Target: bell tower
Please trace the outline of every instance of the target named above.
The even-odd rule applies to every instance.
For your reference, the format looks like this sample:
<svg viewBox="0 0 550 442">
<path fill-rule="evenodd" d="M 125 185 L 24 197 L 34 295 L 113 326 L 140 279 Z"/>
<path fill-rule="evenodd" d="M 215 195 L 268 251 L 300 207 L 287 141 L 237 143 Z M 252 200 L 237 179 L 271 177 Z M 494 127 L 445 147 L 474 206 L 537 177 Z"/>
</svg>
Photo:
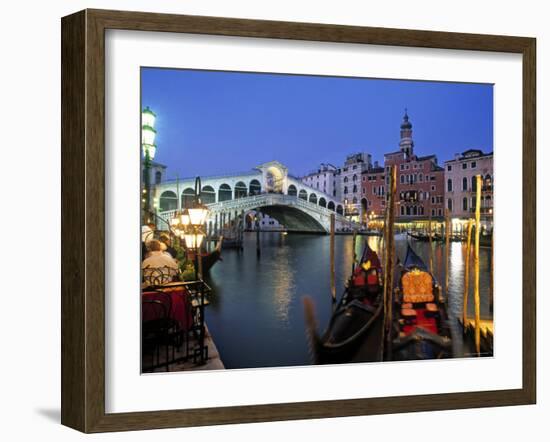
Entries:
<svg viewBox="0 0 550 442">
<path fill-rule="evenodd" d="M 405 113 L 403 119 L 400 129 L 400 141 L 399 143 L 400 149 L 403 153 L 406 160 L 410 159 L 413 154 L 413 150 L 414 144 L 412 137 L 412 125 L 409 120 L 409 117 L 407 113 L 407 109 L 405 109 Z"/>
</svg>

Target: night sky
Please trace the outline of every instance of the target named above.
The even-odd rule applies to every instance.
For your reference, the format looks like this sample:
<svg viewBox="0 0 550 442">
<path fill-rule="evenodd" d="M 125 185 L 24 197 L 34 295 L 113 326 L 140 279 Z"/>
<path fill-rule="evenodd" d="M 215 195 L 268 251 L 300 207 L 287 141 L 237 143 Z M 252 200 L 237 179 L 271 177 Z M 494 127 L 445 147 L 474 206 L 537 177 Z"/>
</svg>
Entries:
<svg viewBox="0 0 550 442">
<path fill-rule="evenodd" d="M 369 153 L 382 164 L 384 153 L 398 150 L 400 124 L 406 107 L 412 123 L 416 154 L 420 156 L 435 153 L 440 164 L 468 148 L 478 148 L 487 151 L 493 151 L 493 85 L 287 75 L 142 68 L 142 107 L 149 106 L 157 115 L 157 154 L 154 160 L 168 166 L 168 178 L 218 175 L 246 171 L 261 163 L 276 160 L 286 165 L 292 175 L 299 176 L 313 170 L 322 162 L 342 165 L 347 154 L 363 151 Z"/>
</svg>

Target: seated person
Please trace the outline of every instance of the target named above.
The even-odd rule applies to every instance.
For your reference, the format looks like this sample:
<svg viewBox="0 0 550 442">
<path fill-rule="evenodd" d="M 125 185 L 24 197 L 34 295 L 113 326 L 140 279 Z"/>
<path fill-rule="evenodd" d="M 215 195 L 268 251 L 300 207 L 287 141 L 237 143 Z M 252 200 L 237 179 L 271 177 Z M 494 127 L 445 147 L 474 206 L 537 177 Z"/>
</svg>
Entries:
<svg viewBox="0 0 550 442">
<path fill-rule="evenodd" d="M 164 244 L 166 247 L 165 251 L 170 254 L 172 258 L 176 259 L 177 257 L 177 251 L 171 245 L 171 240 L 169 236 L 163 233 L 160 237 L 160 242 Z"/>
<path fill-rule="evenodd" d="M 162 250 L 162 245 L 160 241 L 153 239 L 148 242 L 147 246 L 149 250 L 149 255 L 142 263 L 143 276 L 144 280 L 152 285 L 158 285 L 167 283 L 172 281 L 178 272 L 178 266 L 177 261 L 168 254 Z"/>
</svg>

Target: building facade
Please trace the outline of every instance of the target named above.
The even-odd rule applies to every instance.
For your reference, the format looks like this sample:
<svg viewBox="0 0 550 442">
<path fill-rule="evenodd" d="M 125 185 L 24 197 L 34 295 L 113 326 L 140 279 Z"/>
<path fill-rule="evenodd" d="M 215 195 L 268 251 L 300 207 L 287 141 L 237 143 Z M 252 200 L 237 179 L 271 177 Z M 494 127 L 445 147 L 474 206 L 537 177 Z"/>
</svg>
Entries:
<svg viewBox="0 0 550 442">
<path fill-rule="evenodd" d="M 386 186 L 389 182 L 389 170 L 392 165 L 396 165 L 396 194 L 395 215 L 398 221 L 412 221 L 429 218 L 444 218 L 444 168 L 439 166 L 435 155 L 419 157 L 415 155 L 412 126 L 407 113 L 405 113 L 400 129 L 399 151 L 385 154 Z"/>
<path fill-rule="evenodd" d="M 361 203 L 369 218 L 363 217 L 363 222 L 373 218 L 378 219 L 384 216 L 385 211 L 391 166 L 396 165 L 396 198 L 395 211 L 396 221 L 402 222 L 428 219 L 430 216 L 435 219 L 444 217 L 444 211 L 445 207 L 444 168 L 438 165 L 437 157 L 433 155 L 419 157 L 415 155 L 412 126 L 407 113 L 405 113 L 400 129 L 399 151 L 384 154 L 384 167 L 375 166 L 367 168 L 362 176 L 362 192 Z"/>
<path fill-rule="evenodd" d="M 362 175 L 362 189 L 361 196 L 362 218 L 362 222 L 366 223 L 370 220 L 380 218 L 385 213 L 386 201 L 385 168 L 380 166 L 376 161 L 373 166 L 364 171 Z"/>
<path fill-rule="evenodd" d="M 450 212 L 452 217 L 459 218 L 471 218 L 475 212 L 476 204 L 476 175 L 482 175 L 481 212 L 482 217 L 487 220 L 492 220 L 493 210 L 493 152 L 485 153 L 477 149 L 471 149 L 456 155 L 454 159 L 445 162 L 445 191 L 446 207 Z"/>
<path fill-rule="evenodd" d="M 310 187 L 322 191 L 340 201 L 339 188 L 337 184 L 339 172 L 338 168 L 331 164 L 322 163 L 319 168 L 312 172 L 302 178 L 302 182 Z"/>
<path fill-rule="evenodd" d="M 340 200 L 344 203 L 344 213 L 350 220 L 359 222 L 363 216 L 361 203 L 362 193 L 362 176 L 364 171 L 368 170 L 371 164 L 371 155 L 363 153 L 355 153 L 347 156 L 345 163 L 340 169 L 339 182 L 341 196 Z"/>
</svg>

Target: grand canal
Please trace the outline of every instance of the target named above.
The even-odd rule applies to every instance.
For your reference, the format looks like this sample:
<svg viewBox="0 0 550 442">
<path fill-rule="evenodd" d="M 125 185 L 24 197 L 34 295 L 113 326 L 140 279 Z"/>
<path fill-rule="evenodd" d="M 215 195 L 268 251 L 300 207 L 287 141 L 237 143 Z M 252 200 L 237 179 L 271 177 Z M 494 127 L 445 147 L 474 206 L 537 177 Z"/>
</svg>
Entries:
<svg viewBox="0 0 550 442">
<path fill-rule="evenodd" d="M 214 266 L 207 280 L 214 290 L 206 314 L 206 320 L 226 368 L 240 368 L 308 365 L 310 361 L 305 330 L 302 297 L 308 295 L 314 299 L 320 330 L 324 329 L 329 320 L 332 307 L 330 292 L 329 261 L 329 236 L 297 234 L 269 233 L 263 232 L 261 236 L 261 256 L 256 255 L 256 233 L 245 233 L 243 251 L 223 250 L 223 260 Z M 462 315 L 464 270 L 464 245 L 455 241 L 450 247 L 448 306 L 452 323 Z M 352 269 L 353 249 L 352 235 L 339 235 L 335 237 L 336 277 L 337 297 L 341 294 Z M 480 253 L 480 287 L 482 317 L 489 315 L 490 270 L 490 249 L 481 248 Z M 434 274 L 443 287 L 445 278 L 445 245 L 437 242 L 433 247 Z M 380 237 L 358 236 L 356 244 L 356 252 L 359 257 L 366 240 L 375 251 L 381 247 Z M 429 243 L 412 241 L 415 250 L 428 264 L 429 260 Z M 407 239 L 404 235 L 396 236 L 396 255 L 403 261 L 406 250 Z M 470 290 L 469 313 L 473 316 L 473 294 Z M 459 345 L 461 336 L 454 328 L 455 345 Z"/>
</svg>

